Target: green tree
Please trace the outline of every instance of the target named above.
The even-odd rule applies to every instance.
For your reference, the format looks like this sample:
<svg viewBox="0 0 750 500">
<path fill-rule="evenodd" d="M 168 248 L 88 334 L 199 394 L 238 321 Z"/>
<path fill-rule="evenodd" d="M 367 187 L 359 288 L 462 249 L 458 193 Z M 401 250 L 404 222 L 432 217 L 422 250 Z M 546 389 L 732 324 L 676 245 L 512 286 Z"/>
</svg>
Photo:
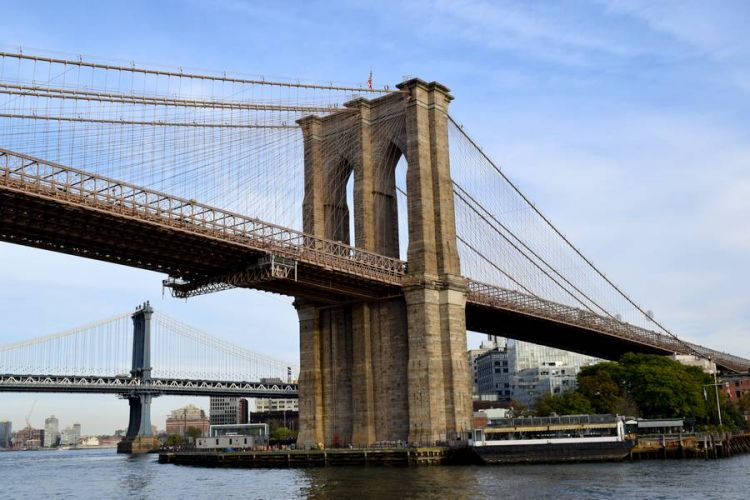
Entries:
<svg viewBox="0 0 750 500">
<path fill-rule="evenodd" d="M 603 362 L 582 368 L 577 378 L 578 385 L 577 392 L 590 402 L 593 413 L 606 414 L 634 415 L 638 414 L 638 409 L 632 398 L 622 385 L 625 378 L 624 367 L 618 362 Z"/>
<path fill-rule="evenodd" d="M 276 441 L 290 439 L 296 437 L 296 432 L 293 431 L 287 428 L 282 426 L 283 427 L 278 427 L 272 431 L 270 438 Z"/>
<path fill-rule="evenodd" d="M 640 410 L 641 417 L 650 418 L 661 418 L 691 416 L 704 421 L 708 418 L 707 402 L 704 396 L 704 385 L 711 383 L 710 378 L 698 368 L 686 366 L 676 361 L 663 356 L 628 353 L 621 358 L 620 363 L 622 367 L 622 387 L 630 396 Z"/>
<path fill-rule="evenodd" d="M 739 410 L 744 414 L 750 414 L 750 392 L 743 394 L 736 403 Z"/>
<path fill-rule="evenodd" d="M 202 437 L 203 433 L 200 429 L 190 426 L 187 430 L 187 436 L 191 438 L 196 439 Z"/>
<path fill-rule="evenodd" d="M 171 446 L 176 446 L 181 445 L 183 440 L 181 436 L 177 434 L 171 434 L 167 437 L 166 444 L 166 445 Z"/>
<path fill-rule="evenodd" d="M 577 391 L 568 391 L 560 395 L 547 395 L 539 400 L 536 405 L 535 409 L 537 416 L 547 416 L 554 413 L 558 415 L 588 414 L 593 413 L 591 404 L 587 398 Z"/>
<path fill-rule="evenodd" d="M 698 422 L 713 423 L 717 422 L 715 399 L 705 397 L 704 387 L 710 392 L 711 378 L 696 367 L 689 367 L 664 356 L 628 353 L 617 362 L 604 362 L 581 369 L 577 379 L 577 389 L 559 396 L 543 398 L 536 406 L 537 415 L 584 413 L 607 413 L 638 416 L 649 418 L 694 417 Z M 732 426 L 744 425 L 741 421 L 741 413 L 744 407 L 750 408 L 750 398 L 734 406 L 722 393 L 721 397 L 725 425 Z"/>
</svg>

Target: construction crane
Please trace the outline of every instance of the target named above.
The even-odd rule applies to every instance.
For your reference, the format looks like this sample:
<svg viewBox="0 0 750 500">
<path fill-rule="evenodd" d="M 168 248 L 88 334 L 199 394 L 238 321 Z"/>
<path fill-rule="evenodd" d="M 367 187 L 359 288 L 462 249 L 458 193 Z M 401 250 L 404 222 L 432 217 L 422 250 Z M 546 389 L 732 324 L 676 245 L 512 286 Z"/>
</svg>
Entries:
<svg viewBox="0 0 750 500">
<path fill-rule="evenodd" d="M 36 404 L 38 399 L 38 398 L 39 397 L 35 398 L 28 413 L 25 417 L 26 424 L 28 429 L 31 429 L 30 419 L 34 410 Z"/>
</svg>

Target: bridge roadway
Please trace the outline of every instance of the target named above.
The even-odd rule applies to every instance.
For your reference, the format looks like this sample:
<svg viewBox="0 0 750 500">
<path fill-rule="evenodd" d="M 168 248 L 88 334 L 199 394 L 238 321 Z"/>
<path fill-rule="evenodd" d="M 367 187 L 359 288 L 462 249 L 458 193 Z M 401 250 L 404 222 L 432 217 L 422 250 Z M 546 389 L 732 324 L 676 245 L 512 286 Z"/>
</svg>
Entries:
<svg viewBox="0 0 750 500">
<path fill-rule="evenodd" d="M 297 385 L 289 383 L 273 384 L 253 382 L 194 380 L 167 378 L 154 378 L 147 384 L 138 379 L 126 375 L 116 376 L 78 375 L 74 376 L 58 375 L 7 375 L 0 375 L 0 392 L 15 392 L 92 393 L 126 395 L 141 394 L 172 396 L 213 396 L 294 399 L 298 397 Z"/>
<path fill-rule="evenodd" d="M 173 291 L 178 296 L 188 296 L 233 286 L 257 289 L 337 304 L 360 300 L 375 300 L 398 296 L 409 279 L 405 262 L 195 202 L 0 148 L 0 240 L 169 274 Z M 703 354 L 725 370 L 742 371 L 750 370 L 750 360 L 675 340 L 671 337 L 582 310 L 505 289 L 469 280 L 465 323 L 469 330 L 509 337 L 613 360 L 626 352 Z"/>
</svg>

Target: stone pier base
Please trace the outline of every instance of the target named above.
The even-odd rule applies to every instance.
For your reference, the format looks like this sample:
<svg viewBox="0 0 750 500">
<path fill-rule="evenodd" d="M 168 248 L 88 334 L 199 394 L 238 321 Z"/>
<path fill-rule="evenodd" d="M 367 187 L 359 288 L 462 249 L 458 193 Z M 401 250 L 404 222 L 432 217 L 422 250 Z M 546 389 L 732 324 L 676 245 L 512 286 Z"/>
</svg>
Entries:
<svg viewBox="0 0 750 500">
<path fill-rule="evenodd" d="M 117 446 L 117 453 L 134 454 L 148 453 L 158 451 L 161 444 L 158 438 L 151 436 L 138 436 L 134 438 L 124 438 Z"/>
</svg>

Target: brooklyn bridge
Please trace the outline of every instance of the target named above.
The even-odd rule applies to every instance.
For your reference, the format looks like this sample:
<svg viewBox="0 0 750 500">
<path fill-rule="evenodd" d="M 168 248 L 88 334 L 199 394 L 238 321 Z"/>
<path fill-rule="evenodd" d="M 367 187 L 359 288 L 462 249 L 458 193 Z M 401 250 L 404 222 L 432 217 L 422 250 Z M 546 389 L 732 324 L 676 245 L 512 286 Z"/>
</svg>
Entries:
<svg viewBox="0 0 750 500">
<path fill-rule="evenodd" d="M 691 354 L 710 359 L 726 371 L 748 371 L 750 360 L 682 340 L 611 280 L 535 206 L 448 112 L 453 97 L 443 84 L 411 78 L 391 88 L 378 89 L 259 79 L 36 56 L 22 53 L 0 53 L 0 240 L 163 273 L 165 285 L 175 297 L 186 298 L 238 287 L 292 296 L 300 325 L 300 446 L 338 441 L 360 445 L 397 440 L 428 444 L 465 435 L 471 424 L 471 388 L 466 356 L 466 330 L 508 337 L 609 359 L 627 352 Z M 29 374 L 44 369 L 30 365 Z"/>
</svg>

